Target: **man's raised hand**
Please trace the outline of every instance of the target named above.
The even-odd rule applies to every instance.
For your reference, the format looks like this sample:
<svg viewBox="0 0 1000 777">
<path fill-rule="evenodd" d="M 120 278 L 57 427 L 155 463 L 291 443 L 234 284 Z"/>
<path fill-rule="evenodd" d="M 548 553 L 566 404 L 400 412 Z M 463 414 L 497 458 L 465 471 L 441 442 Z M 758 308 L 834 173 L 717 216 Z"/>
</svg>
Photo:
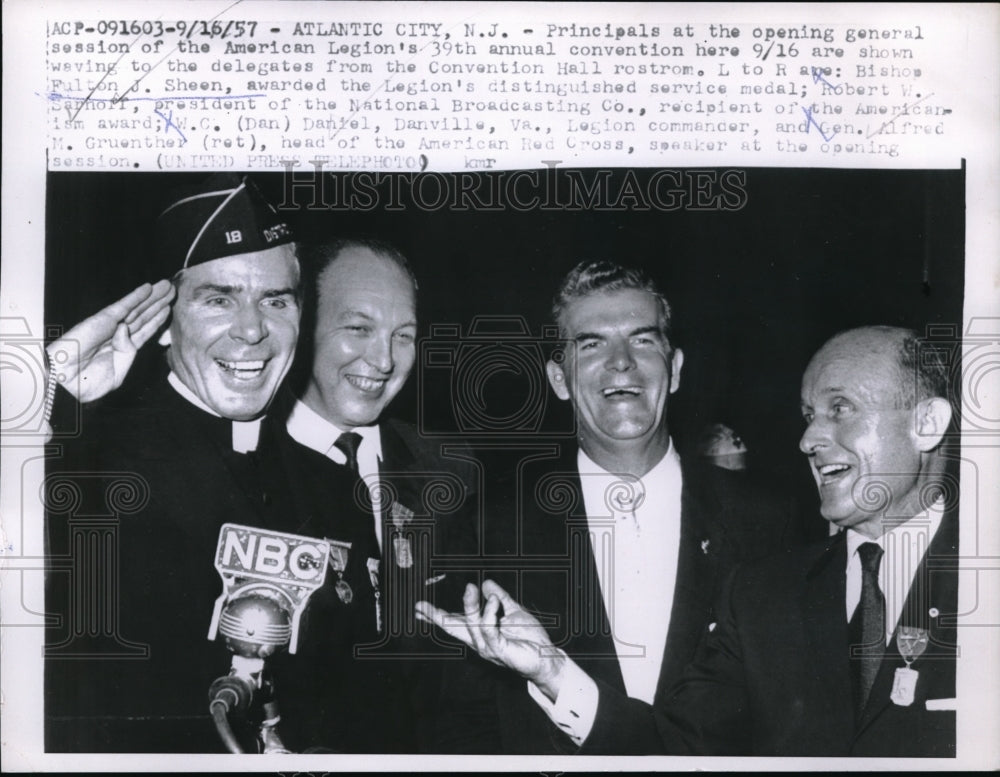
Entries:
<svg viewBox="0 0 1000 777">
<path fill-rule="evenodd" d="M 471 583 L 467 585 L 463 597 L 463 614 L 452 614 L 435 607 L 428 602 L 417 602 L 416 613 L 419 619 L 432 622 L 447 633 L 475 650 L 483 658 L 495 664 L 507 667 L 534 683 L 552 700 L 557 699 L 563 668 L 567 659 L 563 652 L 554 647 L 545 630 L 534 616 L 525 610 L 501 587 L 492 580 L 485 580 L 482 586 L 482 594 L 486 599 L 485 606 L 481 606 L 480 590 Z M 498 618 L 501 607 L 504 615 Z"/>
<path fill-rule="evenodd" d="M 134 360 L 137 350 L 148 341 L 167 320 L 174 295 L 173 285 L 165 279 L 153 284 L 145 283 L 124 297 L 84 320 L 47 347 L 52 369 L 63 386 L 82 402 L 91 402 L 109 393 L 121 385 Z"/>
</svg>

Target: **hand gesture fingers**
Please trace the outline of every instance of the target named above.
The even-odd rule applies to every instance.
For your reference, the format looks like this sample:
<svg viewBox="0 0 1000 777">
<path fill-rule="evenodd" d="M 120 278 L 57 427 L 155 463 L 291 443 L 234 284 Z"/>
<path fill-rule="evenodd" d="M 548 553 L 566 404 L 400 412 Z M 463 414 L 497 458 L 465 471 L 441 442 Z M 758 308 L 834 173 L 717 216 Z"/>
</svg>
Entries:
<svg viewBox="0 0 1000 777">
<path fill-rule="evenodd" d="M 85 402 L 100 398 L 121 385 L 134 359 L 137 349 L 147 342 L 167 319 L 174 291 L 169 281 L 163 280 L 153 285 L 146 283 L 77 325 L 48 347 L 48 352 L 58 364 L 63 385 L 81 401 Z"/>
<path fill-rule="evenodd" d="M 475 586 L 469 585 L 463 597 L 463 607 L 470 598 L 475 604 L 475 611 L 471 612 L 471 604 L 468 612 L 463 614 L 454 614 L 433 606 L 430 602 L 424 601 L 417 602 L 415 608 L 417 618 L 424 621 L 430 621 L 451 636 L 478 651 L 474 642 L 470 622 L 478 622 L 479 609 L 478 604 L 478 589 L 470 596 L 469 587 L 475 589 Z"/>
<path fill-rule="evenodd" d="M 168 280 L 161 280 L 152 286 L 148 297 L 133 308 L 126 316 L 124 320 L 128 327 L 132 343 L 137 350 L 165 323 L 170 313 L 170 305 L 176 295 L 173 286 Z"/>
</svg>

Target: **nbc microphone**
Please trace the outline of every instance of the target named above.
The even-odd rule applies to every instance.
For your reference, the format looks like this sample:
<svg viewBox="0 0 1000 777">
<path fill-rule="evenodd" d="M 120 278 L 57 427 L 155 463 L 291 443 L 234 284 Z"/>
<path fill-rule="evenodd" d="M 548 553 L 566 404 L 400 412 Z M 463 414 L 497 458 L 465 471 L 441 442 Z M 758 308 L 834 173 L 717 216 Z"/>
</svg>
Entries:
<svg viewBox="0 0 1000 777">
<path fill-rule="evenodd" d="M 223 579 L 223 592 L 216 601 L 208 636 L 211 641 L 221 634 L 233 655 L 230 673 L 216 679 L 209 688 L 210 710 L 220 737 L 230 752 L 244 753 L 230 725 L 231 718 L 246 716 L 255 702 L 262 702 L 264 719 L 260 724 L 258 745 L 263 753 L 288 753 L 276 730 L 279 717 L 272 684 L 266 670 L 265 660 L 287 646 L 290 653 L 296 652 L 300 619 L 311 594 L 323 585 L 331 553 L 331 541 L 225 523 L 220 532 L 214 565 Z"/>
</svg>

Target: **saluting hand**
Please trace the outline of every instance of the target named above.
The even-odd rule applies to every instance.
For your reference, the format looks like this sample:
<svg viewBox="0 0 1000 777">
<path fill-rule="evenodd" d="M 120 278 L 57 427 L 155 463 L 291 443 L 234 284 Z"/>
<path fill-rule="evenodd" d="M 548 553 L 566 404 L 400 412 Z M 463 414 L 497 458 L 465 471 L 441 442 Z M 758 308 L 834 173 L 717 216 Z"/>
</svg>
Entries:
<svg viewBox="0 0 1000 777">
<path fill-rule="evenodd" d="M 62 385 L 81 402 L 91 402 L 109 393 L 121 385 L 134 360 L 137 350 L 149 340 L 168 318 L 175 290 L 168 280 L 162 280 L 154 284 L 145 283 L 124 297 L 84 320 L 48 346 L 47 350 L 53 370 L 60 376 Z"/>
<path fill-rule="evenodd" d="M 471 583 L 467 585 L 463 597 L 463 614 L 448 613 L 423 600 L 415 605 L 418 619 L 432 622 L 447 633 L 475 650 L 482 657 L 491 662 L 511 669 L 532 682 L 553 701 L 557 699 L 566 655 L 553 646 L 546 631 L 532 614 L 523 609 L 505 590 L 492 580 L 485 580 L 482 586 L 482 595 L 486 597 L 485 606 L 480 609 L 480 590 Z M 504 614 L 498 618 L 501 606 Z"/>
</svg>

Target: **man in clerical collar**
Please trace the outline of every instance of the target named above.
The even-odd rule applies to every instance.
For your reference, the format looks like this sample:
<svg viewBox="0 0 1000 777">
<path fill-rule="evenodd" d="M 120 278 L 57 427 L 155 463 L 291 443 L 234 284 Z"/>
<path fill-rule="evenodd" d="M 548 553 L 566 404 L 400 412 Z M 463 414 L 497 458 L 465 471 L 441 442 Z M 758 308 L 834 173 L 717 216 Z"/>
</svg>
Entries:
<svg viewBox="0 0 1000 777">
<path fill-rule="evenodd" d="M 291 229 L 248 179 L 226 174 L 213 177 L 180 196 L 161 212 L 156 225 L 158 266 L 174 270 L 173 283 L 146 284 L 71 330 L 47 349 L 53 358 L 66 340 L 78 343 L 82 352 L 78 363 L 58 359 L 60 384 L 84 402 L 93 401 L 121 385 L 137 350 L 169 319 L 171 324 L 158 341 L 167 347 L 168 382 L 186 401 L 215 416 L 245 423 L 262 417 L 292 363 L 300 321 L 300 273 Z"/>
<path fill-rule="evenodd" d="M 353 479 L 316 471 L 313 460 L 287 464 L 290 441 L 283 426 L 265 415 L 292 362 L 300 325 L 300 271 L 291 229 L 247 178 L 214 176 L 171 202 L 158 218 L 156 240 L 161 265 L 174 271 L 173 281 L 145 285 L 81 323 L 47 348 L 59 382 L 88 404 L 120 386 L 138 349 L 171 319 L 159 342 L 167 347 L 162 375 L 123 400 L 86 405 L 80 438 L 67 443 L 64 456 L 51 462 L 49 481 L 70 483 L 80 498 L 71 506 L 50 503 L 47 528 L 52 555 L 65 561 L 47 577 L 49 611 L 61 615 L 48 636 L 46 672 L 47 749 L 66 751 L 222 752 L 206 701 L 210 683 L 230 668 L 230 654 L 222 640 L 207 640 L 215 602 L 224 588 L 214 563 L 220 529 L 224 523 L 357 544 L 371 520 L 351 502 Z M 350 717 L 336 702 L 346 691 L 324 673 L 331 655 L 350 656 L 353 635 L 337 625 L 345 607 L 371 589 L 363 565 L 328 570 L 327 583 L 310 601 L 296 655 L 277 655 L 270 661 L 288 743 L 294 750 L 325 746 Z M 254 748 L 252 728 L 237 731 L 245 747 Z M 75 520 L 77 515 L 104 516 L 99 526 Z M 106 603 L 92 614 L 82 603 L 92 600 Z M 76 342 L 80 360 L 66 359 Z"/>
</svg>

